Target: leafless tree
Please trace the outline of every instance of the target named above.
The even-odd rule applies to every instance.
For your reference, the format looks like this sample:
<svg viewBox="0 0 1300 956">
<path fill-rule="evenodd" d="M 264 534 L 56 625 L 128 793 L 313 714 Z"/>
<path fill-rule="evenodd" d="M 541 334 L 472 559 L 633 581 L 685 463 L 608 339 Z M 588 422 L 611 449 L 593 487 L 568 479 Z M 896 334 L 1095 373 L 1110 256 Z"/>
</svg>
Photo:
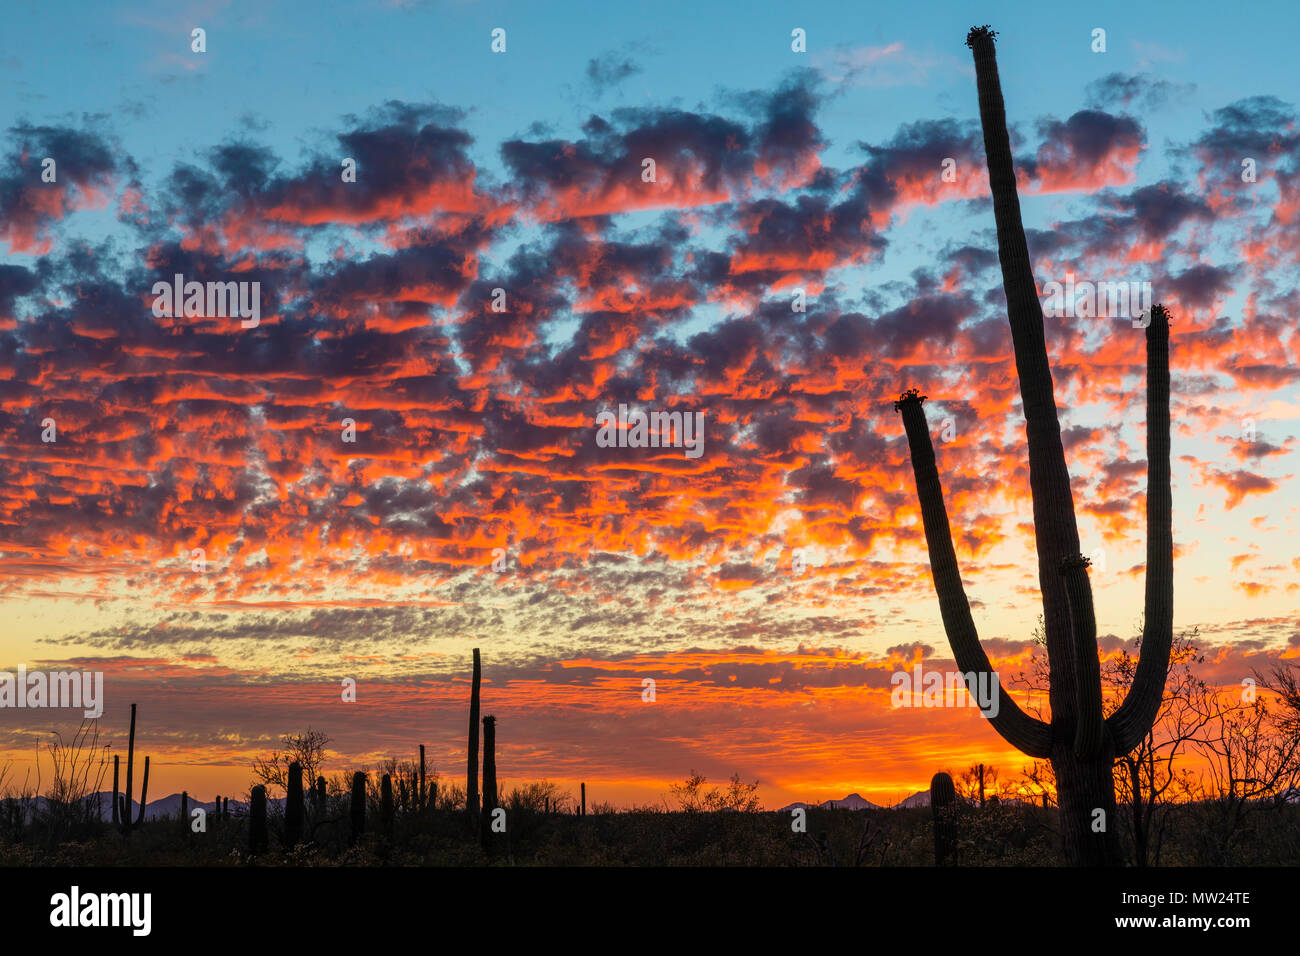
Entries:
<svg viewBox="0 0 1300 956">
<path fill-rule="evenodd" d="M 282 749 L 276 750 L 268 758 L 255 758 L 252 764 L 252 771 L 257 780 L 268 787 L 278 787 L 283 791 L 287 790 L 288 770 L 291 763 L 298 762 L 302 768 L 306 780 L 313 784 L 320 773 L 327 756 L 326 746 L 332 741 L 325 733 L 309 728 L 303 734 L 286 734 L 281 737 Z"/>
</svg>

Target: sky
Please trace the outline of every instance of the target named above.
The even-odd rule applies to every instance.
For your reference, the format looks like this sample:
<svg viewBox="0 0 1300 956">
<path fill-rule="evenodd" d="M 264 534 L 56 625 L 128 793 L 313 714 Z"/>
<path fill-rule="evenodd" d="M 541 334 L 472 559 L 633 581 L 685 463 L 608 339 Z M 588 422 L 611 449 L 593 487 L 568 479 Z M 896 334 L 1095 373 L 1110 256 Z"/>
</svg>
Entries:
<svg viewBox="0 0 1300 956">
<path fill-rule="evenodd" d="M 1038 282 L 1139 282 L 1171 310 L 1176 631 L 1198 628 L 1206 678 L 1227 688 L 1273 660 L 1300 657 L 1297 437 L 1300 432 L 1300 143 L 1293 4 L 1259 3 L 1232 17 L 1210 3 L 1065 5 L 373 2 L 353 3 L 10 3 L 0 43 L 0 600 L 0 669 L 103 671 L 101 742 L 123 750 L 130 703 L 139 704 L 138 746 L 152 757 L 150 793 L 243 794 L 251 759 L 311 725 L 332 737 L 329 771 L 355 770 L 426 748 L 443 779 L 463 783 L 471 649 L 484 655 L 483 710 L 498 717 L 498 772 L 506 785 L 543 778 L 621 805 L 656 801 L 690 772 L 757 779 L 765 806 L 858 793 L 883 804 L 925 787 L 934 772 L 988 761 L 1008 775 L 1027 764 L 972 708 L 892 708 L 892 674 L 954 669 L 933 591 L 903 429 L 891 403 L 905 387 L 924 392 L 959 558 L 981 638 L 1005 679 L 1029 666 L 1039 601 L 1022 418 L 1005 311 L 967 28 L 994 26 L 1027 236 Z M 1044 320 L 1083 550 L 1092 557 L 1101 653 L 1130 646 L 1142 614 L 1145 476 L 1144 337 L 1129 315 Z M 702 449 L 604 447 L 597 416 L 619 408 L 703 414 Z M 214 311 L 157 315 L 155 282 L 258 282 L 260 322 Z M 76 731 L 75 711 L 0 709 L 0 759 L 20 781 L 52 734 Z"/>
</svg>

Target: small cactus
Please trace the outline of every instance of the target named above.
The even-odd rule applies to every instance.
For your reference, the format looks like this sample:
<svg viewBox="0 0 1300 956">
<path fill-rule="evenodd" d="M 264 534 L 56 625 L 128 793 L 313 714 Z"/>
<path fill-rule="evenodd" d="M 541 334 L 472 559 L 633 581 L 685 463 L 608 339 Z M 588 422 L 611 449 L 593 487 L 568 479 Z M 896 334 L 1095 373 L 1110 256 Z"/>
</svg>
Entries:
<svg viewBox="0 0 1300 956">
<path fill-rule="evenodd" d="M 189 800 L 187 791 L 182 791 L 180 809 L 180 820 L 182 831 L 186 836 L 190 832 L 188 823 L 189 817 Z"/>
<path fill-rule="evenodd" d="M 267 798 L 265 785 L 257 785 L 252 789 L 250 803 L 250 817 L 249 842 L 250 852 L 255 855 L 266 852 L 268 844 L 267 819 Z"/>
<path fill-rule="evenodd" d="M 930 789 L 930 800 L 934 824 L 935 860 L 937 866 L 941 866 L 950 861 L 954 855 L 956 842 L 955 799 L 955 788 L 951 777 L 947 773 L 939 772 L 932 779 Z"/>
</svg>

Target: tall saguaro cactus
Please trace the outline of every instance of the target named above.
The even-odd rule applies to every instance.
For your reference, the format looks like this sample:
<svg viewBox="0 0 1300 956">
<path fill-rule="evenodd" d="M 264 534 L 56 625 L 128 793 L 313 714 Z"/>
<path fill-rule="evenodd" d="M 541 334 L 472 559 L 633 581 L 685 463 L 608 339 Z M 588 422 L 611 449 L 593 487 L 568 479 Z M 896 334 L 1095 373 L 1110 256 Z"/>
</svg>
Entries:
<svg viewBox="0 0 1300 956">
<path fill-rule="evenodd" d="M 134 751 L 137 705 L 133 703 L 131 709 L 126 770 L 125 792 L 119 797 L 117 790 L 117 779 L 118 761 L 115 755 L 114 809 L 116 820 L 120 825 L 124 835 L 129 835 L 133 829 L 144 822 L 150 761 L 146 755 L 142 781 L 139 814 L 133 821 L 131 812 L 133 788 Z"/>
<path fill-rule="evenodd" d="M 491 824 L 491 812 L 497 808 L 497 719 L 489 714 L 484 719 L 484 833 Z"/>
<path fill-rule="evenodd" d="M 380 816 L 381 826 L 385 834 L 391 837 L 394 823 L 395 812 L 394 805 L 394 796 L 391 775 L 386 773 L 381 778 Z"/>
<path fill-rule="evenodd" d="M 1168 314 L 1160 304 L 1152 307 L 1146 332 L 1148 469 L 1146 603 L 1141 655 L 1134 681 L 1119 709 L 1103 720 L 1095 615 L 1086 559 L 1082 557 L 1045 342 L 1043 316 L 1024 235 L 994 47 L 995 32 L 985 27 L 971 29 L 966 42 L 973 51 L 1004 288 L 1025 417 L 1034 523 L 1050 680 L 1051 724 L 1030 716 L 1004 694 L 990 723 L 1001 736 L 1029 756 L 1052 761 L 1066 859 L 1076 865 L 1115 865 L 1121 861 L 1114 823 L 1113 759 L 1135 747 L 1150 729 L 1160 708 L 1172 641 L 1172 541 L 1170 468 Z M 920 392 L 911 388 L 895 404 L 906 430 L 941 616 L 958 666 L 963 672 L 992 676 L 992 667 L 978 639 L 958 567 Z"/>
<path fill-rule="evenodd" d="M 471 819 L 477 814 L 479 803 L 478 772 L 479 728 L 481 670 L 480 650 L 476 647 L 473 651 L 473 671 L 469 722 L 467 782 L 466 793 L 466 808 Z"/>
<path fill-rule="evenodd" d="M 953 860 L 956 847 L 956 810 L 955 787 L 951 776 L 944 771 L 933 775 L 930 788 L 930 800 L 933 820 L 936 867 Z"/>
<path fill-rule="evenodd" d="M 426 779 L 425 745 L 421 744 L 419 747 L 419 775 L 418 784 L 419 790 L 416 802 L 417 810 L 422 811 L 425 809 L 427 796 Z"/>
</svg>

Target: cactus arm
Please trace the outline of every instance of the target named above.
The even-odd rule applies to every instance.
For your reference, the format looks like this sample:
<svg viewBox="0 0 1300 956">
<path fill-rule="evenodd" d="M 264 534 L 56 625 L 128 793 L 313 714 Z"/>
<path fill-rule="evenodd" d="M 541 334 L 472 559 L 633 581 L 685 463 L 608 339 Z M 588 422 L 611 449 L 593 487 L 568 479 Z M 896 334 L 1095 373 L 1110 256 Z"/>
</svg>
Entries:
<svg viewBox="0 0 1300 956">
<path fill-rule="evenodd" d="M 1148 470 L 1147 521 L 1147 557 L 1143 635 L 1140 656 L 1132 684 L 1123 703 L 1107 720 L 1118 756 L 1132 751 L 1151 729 L 1161 706 L 1172 644 L 1173 568 L 1172 507 L 1170 459 L 1169 352 L 1169 318 L 1164 306 L 1153 306 L 1147 331 L 1147 446 Z"/>
<path fill-rule="evenodd" d="M 1102 706 L 1101 682 L 1097 643 L 1094 604 L 1087 569 L 1090 562 L 1086 557 L 1076 556 L 1063 562 L 1060 572 L 1065 581 L 1068 604 L 1071 613 L 1074 675 L 1079 694 L 1075 728 L 1074 752 L 1080 759 L 1093 759 L 1101 753 L 1105 727 Z"/>
<path fill-rule="evenodd" d="M 992 31 L 976 27 L 966 40 L 973 52 L 988 172 L 994 207 L 1000 262 L 1026 425 L 1035 534 L 1048 658 L 1052 674 L 1050 703 L 1053 719 L 1069 724 L 1074 718 L 1076 699 L 1073 676 L 1070 620 L 1063 582 L 1058 572 L 1064 559 L 1080 551 L 1070 479 L 1066 465 L 1045 342 L 1042 312 L 1023 228 Z"/>
<path fill-rule="evenodd" d="M 932 575 L 944 625 L 958 667 L 965 674 L 995 673 L 979 640 L 960 576 L 931 440 L 922 405 L 923 399 L 914 390 L 905 394 L 894 406 L 901 411 L 907 435 L 929 553 Z M 987 718 L 1000 735 L 1027 755 L 1040 759 L 1046 758 L 1050 751 L 1050 727 L 1045 723 L 1024 712 L 1009 695 L 1001 694 L 997 715 Z"/>
<path fill-rule="evenodd" d="M 136 826 L 140 825 L 144 822 L 149 775 L 150 759 L 147 755 L 145 759 L 140 800 L 140 807 L 136 822 Z"/>
</svg>

